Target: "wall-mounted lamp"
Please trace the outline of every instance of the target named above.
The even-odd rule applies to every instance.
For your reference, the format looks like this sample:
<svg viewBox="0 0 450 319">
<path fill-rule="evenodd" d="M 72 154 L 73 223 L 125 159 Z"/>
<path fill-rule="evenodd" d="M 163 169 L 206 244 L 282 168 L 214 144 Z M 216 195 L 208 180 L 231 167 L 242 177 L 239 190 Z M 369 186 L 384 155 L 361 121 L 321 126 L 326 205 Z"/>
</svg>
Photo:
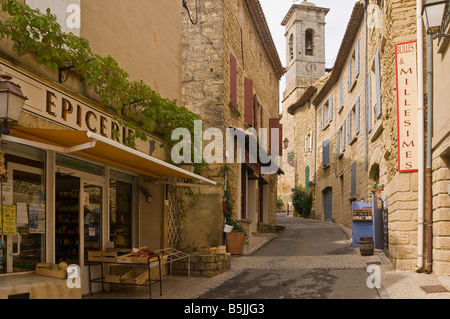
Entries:
<svg viewBox="0 0 450 319">
<path fill-rule="evenodd" d="M 183 0 L 183 6 L 186 10 L 188 14 L 190 20 L 193 25 L 196 25 L 198 22 L 198 7 L 197 0 L 195 0 L 195 9 L 196 15 L 195 22 L 193 19 L 191 15 L 191 13 L 187 4 L 186 0 Z"/>
<path fill-rule="evenodd" d="M 445 34 L 446 28 L 449 22 L 450 0 L 427 0 L 423 6 L 422 13 L 424 23 L 426 30 L 428 34 L 432 34 L 434 38 L 450 37 L 450 34 Z"/>
<path fill-rule="evenodd" d="M 19 85 L 12 82 L 12 77 L 5 74 L 0 74 L 0 134 L 9 135 L 10 132 L 8 126 L 12 126 L 19 121 L 22 110 L 25 102 L 28 98 L 24 96 L 21 89 Z"/>
<path fill-rule="evenodd" d="M 284 149 L 287 149 L 289 146 L 289 142 L 288 138 L 285 138 L 285 140 L 283 142 Z"/>
</svg>

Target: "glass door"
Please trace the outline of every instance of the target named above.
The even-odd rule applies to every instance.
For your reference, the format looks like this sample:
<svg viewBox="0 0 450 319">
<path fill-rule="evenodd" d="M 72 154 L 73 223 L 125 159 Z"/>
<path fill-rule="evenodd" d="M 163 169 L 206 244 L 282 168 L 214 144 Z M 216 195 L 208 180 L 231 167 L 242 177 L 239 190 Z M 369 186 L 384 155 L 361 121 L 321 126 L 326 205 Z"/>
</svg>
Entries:
<svg viewBox="0 0 450 319">
<path fill-rule="evenodd" d="M 103 204 L 102 206 L 103 198 L 103 187 L 89 183 L 83 183 L 83 213 L 84 235 L 84 265 L 87 266 L 88 256 L 88 251 L 97 251 L 102 250 L 102 216 Z"/>
<path fill-rule="evenodd" d="M 3 199 L 1 208 L 3 216 L 0 222 L 5 240 L 0 245 L 4 245 L 6 254 L 2 256 L 2 267 L 0 267 L 0 273 L 5 272 L 9 273 L 16 272 L 31 271 L 35 269 L 37 263 L 45 261 L 45 233 L 46 229 L 45 225 L 46 221 L 45 214 L 45 199 L 44 170 L 39 168 L 10 162 L 8 165 L 8 183 L 3 183 L 2 187 Z"/>
<path fill-rule="evenodd" d="M 80 264 L 80 242 L 81 244 L 80 234 L 80 178 L 68 173 L 56 173 L 55 196 L 56 199 L 55 204 L 55 259 L 56 263 L 65 262 L 68 264 Z"/>
</svg>

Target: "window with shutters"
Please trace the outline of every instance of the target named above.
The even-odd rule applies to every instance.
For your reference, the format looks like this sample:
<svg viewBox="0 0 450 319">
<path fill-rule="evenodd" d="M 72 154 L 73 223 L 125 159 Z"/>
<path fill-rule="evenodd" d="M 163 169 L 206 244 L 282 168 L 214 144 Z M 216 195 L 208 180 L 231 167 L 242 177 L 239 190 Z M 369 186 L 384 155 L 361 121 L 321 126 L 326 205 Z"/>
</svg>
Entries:
<svg viewBox="0 0 450 319">
<path fill-rule="evenodd" d="M 323 143 L 323 147 L 322 151 L 323 155 L 323 166 L 326 167 L 329 165 L 330 165 L 330 140 L 325 140 Z"/>
<path fill-rule="evenodd" d="M 254 115 L 253 114 L 254 105 L 253 90 L 253 82 L 250 78 L 245 78 L 244 81 L 244 117 L 245 123 L 249 125 L 249 126 L 253 126 Z"/>
<path fill-rule="evenodd" d="M 312 133 L 308 133 L 305 138 L 305 154 L 308 153 L 312 152 Z"/>
<path fill-rule="evenodd" d="M 336 144 L 337 156 L 338 158 L 342 157 L 343 153 L 341 153 L 341 140 L 342 128 L 341 128 L 337 131 L 336 136 Z"/>
<path fill-rule="evenodd" d="M 368 115 L 368 130 L 371 134 L 370 138 L 372 142 L 376 140 L 380 134 L 383 128 L 382 117 L 382 110 L 381 87 L 381 76 L 380 59 L 379 54 L 377 49 L 376 51 L 370 69 L 368 76 L 368 108 L 369 106 Z"/>
<path fill-rule="evenodd" d="M 283 127 L 281 123 L 279 118 L 273 118 L 269 119 L 269 148 L 271 155 L 273 150 L 274 151 L 278 150 L 278 154 L 280 157 L 283 153 L 283 145 L 282 141 L 283 141 L 282 127 Z M 278 134 L 278 139 L 276 138 L 276 134 L 273 133 L 277 132 Z"/>
<path fill-rule="evenodd" d="M 237 108 L 238 107 L 238 103 L 237 90 L 238 89 L 237 84 L 238 78 L 237 61 L 235 56 L 231 54 L 230 57 L 230 101 L 231 105 Z"/>
<path fill-rule="evenodd" d="M 351 192 L 350 196 L 352 197 L 356 196 L 357 192 L 357 163 L 355 162 L 351 167 Z"/>
<path fill-rule="evenodd" d="M 25 4 L 34 9 L 39 9 L 42 13 L 46 13 L 46 9 L 50 8 L 52 14 L 56 15 L 57 21 L 60 24 L 62 33 L 72 33 L 77 36 L 80 36 L 81 20 L 81 13 L 80 0 L 61 0 L 57 1 L 53 0 L 25 0 Z"/>
<path fill-rule="evenodd" d="M 344 119 L 341 129 L 341 133 L 340 135 L 341 139 L 342 151 L 343 153 L 346 149 L 346 121 Z"/>
<path fill-rule="evenodd" d="M 348 142 L 351 146 L 357 139 L 357 137 L 360 131 L 360 98 L 358 97 L 354 105 L 350 111 L 348 117 Z"/>
<path fill-rule="evenodd" d="M 322 130 L 324 130 L 328 128 L 330 124 L 333 120 L 333 96 L 331 95 L 321 108 L 321 126 Z"/>
<path fill-rule="evenodd" d="M 340 89 L 339 98 L 339 103 L 338 110 L 340 113 L 344 106 L 344 79 L 342 78 L 340 82 L 340 86 L 339 91 Z"/>
<path fill-rule="evenodd" d="M 360 72 L 360 61 L 359 44 L 359 40 L 358 40 L 355 45 L 352 55 L 348 62 L 348 91 L 351 92 L 356 85 L 358 76 L 359 76 Z"/>
</svg>

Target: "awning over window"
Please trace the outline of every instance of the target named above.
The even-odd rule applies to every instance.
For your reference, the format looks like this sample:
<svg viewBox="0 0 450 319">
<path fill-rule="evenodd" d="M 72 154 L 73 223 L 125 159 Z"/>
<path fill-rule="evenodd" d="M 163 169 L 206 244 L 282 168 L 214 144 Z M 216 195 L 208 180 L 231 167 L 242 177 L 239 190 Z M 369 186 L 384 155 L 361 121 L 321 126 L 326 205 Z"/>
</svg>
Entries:
<svg viewBox="0 0 450 319">
<path fill-rule="evenodd" d="M 29 128 L 16 126 L 11 131 L 11 135 L 1 137 L 6 141 L 16 142 L 48 150 L 52 150 L 63 153 L 73 153 L 94 160 L 128 170 L 142 175 L 156 178 L 160 178 L 164 176 L 195 180 L 201 181 L 216 186 L 216 182 L 185 170 L 109 139 L 94 133 L 86 131 L 62 130 Z"/>
</svg>

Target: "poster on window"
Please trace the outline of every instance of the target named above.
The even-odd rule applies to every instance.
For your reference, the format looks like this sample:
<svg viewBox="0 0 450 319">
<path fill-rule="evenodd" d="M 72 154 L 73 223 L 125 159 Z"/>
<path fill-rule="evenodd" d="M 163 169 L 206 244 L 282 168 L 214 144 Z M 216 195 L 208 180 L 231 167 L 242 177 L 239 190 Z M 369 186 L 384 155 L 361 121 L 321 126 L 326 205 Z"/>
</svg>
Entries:
<svg viewBox="0 0 450 319">
<path fill-rule="evenodd" d="M 45 232 L 45 212 L 44 205 L 40 204 L 30 204 L 29 207 L 29 233 L 38 234 L 44 234 Z"/>
<path fill-rule="evenodd" d="M 397 95 L 398 119 L 398 172 L 412 172 L 418 170 L 418 142 L 417 138 L 418 124 L 418 114 L 417 105 L 418 101 L 417 86 L 418 82 L 417 75 L 417 62 L 416 41 L 413 42 L 403 43 L 395 45 L 396 69 Z"/>
<path fill-rule="evenodd" d="M 12 236 L 16 234 L 16 206 L 12 205 L 3 205 L 2 213 L 3 212 L 2 216 L 0 216 L 0 234 L 6 235 L 10 235 Z"/>
</svg>

